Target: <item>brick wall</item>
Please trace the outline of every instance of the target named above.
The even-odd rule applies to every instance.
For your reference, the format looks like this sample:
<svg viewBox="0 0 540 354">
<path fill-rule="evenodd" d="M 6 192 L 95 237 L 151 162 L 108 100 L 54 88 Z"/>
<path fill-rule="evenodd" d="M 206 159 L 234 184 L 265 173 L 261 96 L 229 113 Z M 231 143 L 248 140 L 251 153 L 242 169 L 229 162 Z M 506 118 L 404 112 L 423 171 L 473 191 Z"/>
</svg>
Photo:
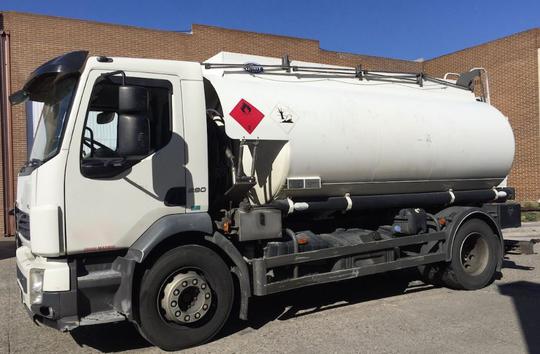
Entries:
<svg viewBox="0 0 540 354">
<path fill-rule="evenodd" d="M 508 185 L 517 187 L 517 198 L 522 201 L 535 201 L 540 199 L 540 139 L 539 84 L 538 51 L 540 40 L 540 29 L 533 29 L 481 45 L 446 55 L 424 62 L 424 70 L 429 74 L 441 76 L 448 72 L 461 72 L 466 71 L 473 67 L 484 67 L 488 72 L 491 91 L 491 103 L 507 116 L 514 131 L 516 143 L 516 152 L 513 167 L 509 176 Z"/>
<path fill-rule="evenodd" d="M 310 61 L 336 65 L 353 66 L 360 64 L 365 68 L 401 71 L 423 71 L 439 75 L 449 71 L 464 71 L 473 66 L 484 66 L 490 73 L 493 103 L 509 117 L 516 135 L 517 145 L 516 161 L 509 183 L 518 188 L 520 200 L 535 200 L 540 198 L 539 163 L 538 90 L 538 61 L 532 57 L 533 49 L 538 48 L 538 29 L 530 31 L 421 63 L 409 61 L 329 51 L 320 49 L 319 41 L 225 29 L 201 25 L 193 25 L 191 33 L 163 31 L 38 15 L 9 12 L 3 12 L 0 17 L 4 29 L 9 32 L 11 44 L 11 89 L 15 90 L 21 87 L 32 70 L 47 60 L 69 51 L 85 49 L 92 54 L 197 61 L 202 61 L 221 51 L 237 52 L 277 57 L 287 54 L 294 60 Z M 26 137 L 25 114 L 23 106 L 15 106 L 13 110 L 14 167 L 16 172 L 26 159 Z"/>
</svg>

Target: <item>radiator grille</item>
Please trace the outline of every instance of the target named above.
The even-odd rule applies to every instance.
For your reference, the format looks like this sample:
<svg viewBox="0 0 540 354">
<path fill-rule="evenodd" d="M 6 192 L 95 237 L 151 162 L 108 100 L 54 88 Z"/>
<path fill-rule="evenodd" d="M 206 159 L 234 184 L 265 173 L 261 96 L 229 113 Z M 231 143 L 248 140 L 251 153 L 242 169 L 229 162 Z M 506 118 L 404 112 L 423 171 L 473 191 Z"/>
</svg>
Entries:
<svg viewBox="0 0 540 354">
<path fill-rule="evenodd" d="M 29 215 L 18 208 L 15 208 L 16 229 L 20 234 L 23 237 L 27 240 L 30 240 L 30 224 Z"/>
</svg>

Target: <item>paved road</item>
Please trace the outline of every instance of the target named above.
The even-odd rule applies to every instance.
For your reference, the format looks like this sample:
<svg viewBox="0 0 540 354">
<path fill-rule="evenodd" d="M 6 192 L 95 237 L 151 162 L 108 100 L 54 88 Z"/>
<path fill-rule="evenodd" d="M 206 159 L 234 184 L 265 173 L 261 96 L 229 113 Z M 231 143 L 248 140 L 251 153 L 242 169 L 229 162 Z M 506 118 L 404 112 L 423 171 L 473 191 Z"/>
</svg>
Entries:
<svg viewBox="0 0 540 354">
<path fill-rule="evenodd" d="M 512 255 L 505 260 L 504 277 L 487 288 L 477 291 L 455 291 L 427 286 L 415 280 L 412 272 L 370 277 L 348 282 L 304 289 L 285 294 L 259 299 L 253 303 L 251 320 L 247 323 L 236 321 L 229 324 L 220 338 L 211 343 L 185 351 L 189 353 L 254 353 L 273 352 L 296 353 L 395 353 L 399 352 L 430 353 L 540 353 L 540 255 Z M 0 353 L 65 353 L 114 352 L 159 353 L 158 349 L 145 342 L 129 324 L 107 325 L 82 328 L 70 333 L 61 333 L 51 329 L 34 325 L 30 320 L 19 303 L 15 277 L 14 247 L 12 241 L 0 241 L 0 303 L 3 309 L 0 313 Z"/>
<path fill-rule="evenodd" d="M 526 222 L 522 223 L 522 227 L 516 228 L 504 229 L 504 239 L 513 239 L 517 240 L 522 239 L 540 239 L 540 222 Z"/>
</svg>

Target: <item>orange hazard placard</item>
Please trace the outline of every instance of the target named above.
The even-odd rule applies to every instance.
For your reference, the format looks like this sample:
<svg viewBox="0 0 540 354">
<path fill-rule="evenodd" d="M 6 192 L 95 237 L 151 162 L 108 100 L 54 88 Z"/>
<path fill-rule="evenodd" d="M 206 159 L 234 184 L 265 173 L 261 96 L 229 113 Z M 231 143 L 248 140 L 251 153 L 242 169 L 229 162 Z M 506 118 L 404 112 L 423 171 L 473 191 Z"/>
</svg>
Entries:
<svg viewBox="0 0 540 354">
<path fill-rule="evenodd" d="M 244 99 L 240 99 L 240 100 L 237 104 L 232 110 L 229 114 L 250 134 L 251 134 L 262 120 L 264 118 L 264 114 L 262 113 L 256 108 L 251 104 Z"/>
</svg>

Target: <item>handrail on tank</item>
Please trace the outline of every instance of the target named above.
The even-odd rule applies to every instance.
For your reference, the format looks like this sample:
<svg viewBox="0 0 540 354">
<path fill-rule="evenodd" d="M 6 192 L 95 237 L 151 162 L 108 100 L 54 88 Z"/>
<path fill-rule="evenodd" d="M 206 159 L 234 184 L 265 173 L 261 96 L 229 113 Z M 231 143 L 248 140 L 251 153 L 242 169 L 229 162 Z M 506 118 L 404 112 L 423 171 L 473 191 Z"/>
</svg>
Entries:
<svg viewBox="0 0 540 354">
<path fill-rule="evenodd" d="M 481 72 L 483 72 L 483 77 L 481 74 L 480 76 L 483 89 L 484 97 L 485 102 L 489 104 L 490 104 L 490 92 L 488 74 L 486 69 L 482 67 L 476 67 L 469 70 L 472 71 L 477 70 Z"/>
<path fill-rule="evenodd" d="M 446 72 L 443 78 L 445 80 L 451 80 L 447 78 L 450 76 L 457 76 L 456 84 L 458 85 L 459 79 L 466 75 L 468 77 L 465 79 L 469 81 L 468 85 L 473 82 L 471 81 L 478 76 L 480 80 L 482 87 L 483 96 L 482 97 L 484 102 L 490 104 L 490 94 L 489 81 L 488 74 L 486 69 L 482 67 L 475 67 L 464 73 Z M 471 90 L 474 91 L 474 85 Z"/>
<path fill-rule="evenodd" d="M 306 66 L 292 65 L 289 56 L 287 55 L 283 57 L 281 64 L 234 63 L 215 63 L 201 62 L 200 64 L 206 69 L 242 69 L 242 71 L 252 74 L 285 75 L 291 75 L 292 71 L 296 77 L 309 77 L 311 74 L 313 77 L 338 78 L 349 77 L 361 80 L 400 83 L 418 84 L 422 88 L 424 81 L 428 81 L 456 88 L 472 91 L 470 86 L 458 83 L 454 83 L 427 75 L 423 72 L 394 72 L 382 70 L 376 70 L 370 71 L 363 69 L 361 65 L 354 68 L 348 67 L 329 67 Z"/>
</svg>

